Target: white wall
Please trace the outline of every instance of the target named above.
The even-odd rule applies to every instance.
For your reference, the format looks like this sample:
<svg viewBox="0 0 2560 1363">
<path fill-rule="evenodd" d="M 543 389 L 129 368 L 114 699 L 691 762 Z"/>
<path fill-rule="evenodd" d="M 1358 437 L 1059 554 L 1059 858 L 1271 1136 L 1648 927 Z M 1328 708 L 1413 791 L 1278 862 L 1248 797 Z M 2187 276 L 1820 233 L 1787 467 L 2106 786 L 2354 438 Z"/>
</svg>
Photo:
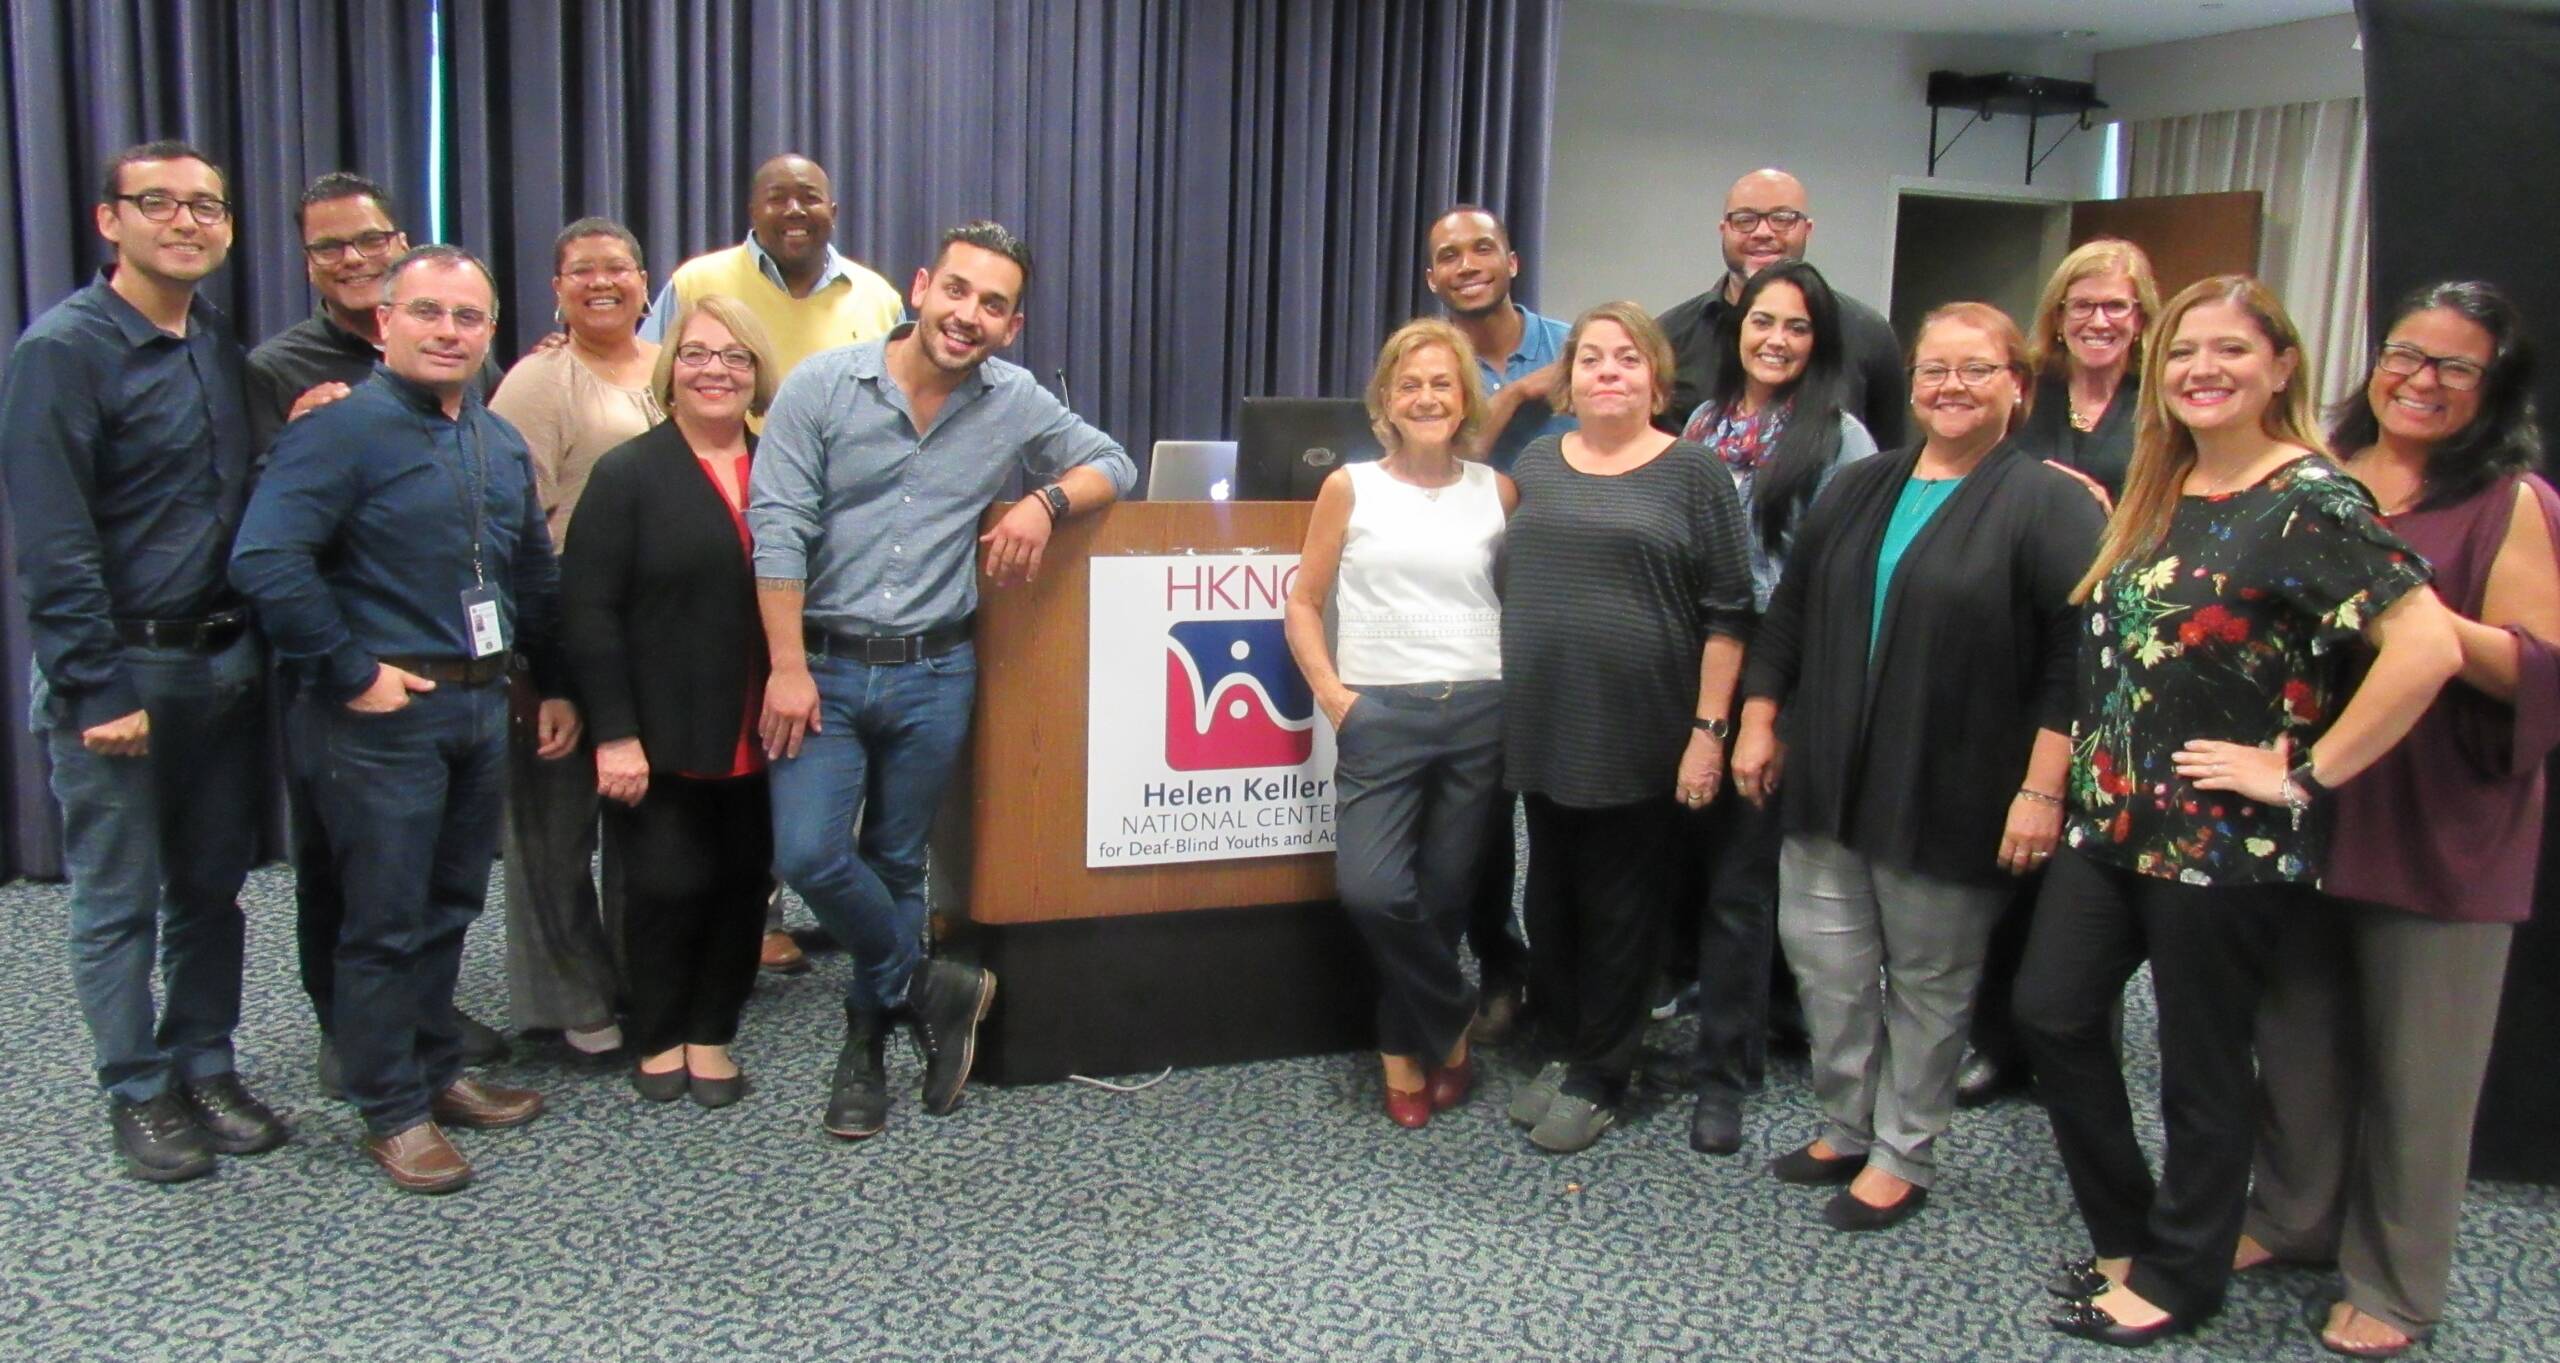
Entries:
<svg viewBox="0 0 2560 1363">
<path fill-rule="evenodd" d="M 1894 178 L 1926 176 L 1929 132 L 1925 77 L 1932 68 L 2090 79 L 2091 55 L 2059 46 L 1828 27 L 1602 0 L 1565 0 L 1544 259 L 1524 260 L 1526 294 L 1542 312 L 1566 315 L 1598 301 L 1629 296 L 1658 311 L 1701 291 L 1723 271 L 1714 222 L 1734 178 L 1773 163 L 1806 182 L 1816 225 L 1808 256 L 1842 289 L 1881 309 L 1891 261 Z M 1972 127 L 1940 166 L 1939 180 L 2024 190 L 2025 119 L 2005 117 Z M 2035 190 L 2094 197 L 2100 135 L 2076 132 L 2037 173 Z M 2038 139 L 2061 134 L 2068 120 L 2047 118 Z M 1942 140 L 1963 117 L 1942 117 Z"/>
<path fill-rule="evenodd" d="M 2361 96 L 2364 88 L 2362 54 L 2353 47 L 2359 30 L 2351 14 L 2223 35 L 2117 50 L 2097 57 L 2095 79 L 2111 119 L 2129 121 Z"/>
</svg>

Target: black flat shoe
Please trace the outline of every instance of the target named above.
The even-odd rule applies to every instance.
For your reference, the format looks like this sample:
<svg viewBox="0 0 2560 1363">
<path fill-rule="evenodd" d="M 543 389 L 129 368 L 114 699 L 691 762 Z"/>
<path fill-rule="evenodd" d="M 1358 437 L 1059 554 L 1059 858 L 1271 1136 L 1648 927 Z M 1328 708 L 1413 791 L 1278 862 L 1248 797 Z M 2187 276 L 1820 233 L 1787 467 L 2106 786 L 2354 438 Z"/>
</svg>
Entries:
<svg viewBox="0 0 2560 1363">
<path fill-rule="evenodd" d="M 1822 1213 L 1822 1220 L 1833 1230 L 1845 1232 L 1864 1232 L 1888 1229 L 1920 1210 L 1928 1201 L 1928 1189 L 1912 1187 L 1892 1205 L 1876 1206 L 1863 1201 L 1845 1188 L 1828 1203 Z"/>
<path fill-rule="evenodd" d="M 1782 1182 L 1803 1186 L 1834 1186 L 1850 1183 L 1867 1163 L 1865 1155 L 1837 1157 L 1826 1159 L 1812 1155 L 1810 1144 L 1772 1160 L 1767 1167 L 1772 1176 Z"/>
<path fill-rule="evenodd" d="M 673 1070 L 657 1073 L 646 1071 L 635 1063 L 631 1072 L 632 1087 L 641 1098 L 654 1103 L 665 1103 L 677 1100 L 687 1094 L 689 1079 L 688 1072 L 681 1066 Z"/>
<path fill-rule="evenodd" d="M 2014 1067 L 2005 1066 L 1990 1056 L 1977 1051 L 1968 1051 L 1959 1069 L 1956 1100 L 1959 1107 L 1969 1109 L 1985 1106 L 2026 1086 L 2023 1077 Z"/>
<path fill-rule="evenodd" d="M 2185 1332 L 2190 1326 L 2172 1315 L 2151 1325 L 2139 1327 L 2123 1325 L 2089 1299 L 2081 1297 L 2052 1308 L 2046 1318 L 2049 1327 L 2060 1333 L 2116 1347 L 2134 1348 L 2147 1346 L 2161 1339 Z"/>
<path fill-rule="evenodd" d="M 747 1090 L 745 1075 L 741 1072 L 725 1078 L 713 1078 L 689 1074 L 687 1090 L 693 1102 L 700 1107 L 710 1111 L 737 1103 Z"/>
<path fill-rule="evenodd" d="M 2050 1296 L 2066 1301 L 2094 1297 L 2115 1285 L 2098 1269 L 2096 1256 L 2087 1256 L 2063 1263 L 2045 1280 L 2044 1289 Z"/>
</svg>

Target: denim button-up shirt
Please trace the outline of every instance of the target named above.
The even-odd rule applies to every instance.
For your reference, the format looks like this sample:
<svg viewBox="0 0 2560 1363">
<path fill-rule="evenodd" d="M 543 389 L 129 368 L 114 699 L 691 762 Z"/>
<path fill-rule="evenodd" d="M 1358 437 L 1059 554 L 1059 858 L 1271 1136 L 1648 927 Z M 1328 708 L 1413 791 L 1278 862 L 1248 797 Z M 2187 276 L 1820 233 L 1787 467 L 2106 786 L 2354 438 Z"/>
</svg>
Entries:
<svg viewBox="0 0 2560 1363">
<path fill-rule="evenodd" d="M 1522 337 L 1513 353 L 1498 367 L 1483 355 L 1476 358 L 1488 394 L 1535 371 L 1557 364 L 1570 331 L 1568 324 L 1514 304 L 1523 323 Z M 1539 401 L 1519 407 L 1503 431 L 1497 433 L 1488 449 L 1486 462 L 1498 471 L 1509 473 L 1520 452 L 1541 435 L 1568 433 L 1578 427 L 1575 419 L 1554 410 L 1546 401 Z"/>
</svg>

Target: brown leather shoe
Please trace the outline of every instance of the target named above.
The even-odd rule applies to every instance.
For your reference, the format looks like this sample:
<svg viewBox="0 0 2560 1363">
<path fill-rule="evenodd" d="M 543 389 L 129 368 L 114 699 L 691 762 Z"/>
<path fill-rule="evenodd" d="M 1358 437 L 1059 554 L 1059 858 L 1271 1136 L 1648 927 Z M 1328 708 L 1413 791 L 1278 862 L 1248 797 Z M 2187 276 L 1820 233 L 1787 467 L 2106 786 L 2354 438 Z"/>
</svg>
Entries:
<svg viewBox="0 0 2560 1363">
<path fill-rule="evenodd" d="M 389 1137 L 367 1137 L 362 1144 L 366 1154 L 375 1161 L 401 1190 L 430 1195 L 452 1192 L 470 1183 L 474 1171 L 434 1121 L 422 1121 Z"/>
<path fill-rule="evenodd" d="M 534 1090 L 502 1087 L 467 1077 L 458 1079 L 431 1101 L 430 1112 L 436 1123 L 468 1129 L 492 1129 L 512 1127 L 530 1122 L 544 1110 L 544 1098 Z"/>
<path fill-rule="evenodd" d="M 785 975 L 795 975 L 806 972 L 811 966 L 804 951 L 788 931 L 776 929 L 767 931 L 764 936 L 759 961 L 760 968 L 767 972 Z"/>
</svg>

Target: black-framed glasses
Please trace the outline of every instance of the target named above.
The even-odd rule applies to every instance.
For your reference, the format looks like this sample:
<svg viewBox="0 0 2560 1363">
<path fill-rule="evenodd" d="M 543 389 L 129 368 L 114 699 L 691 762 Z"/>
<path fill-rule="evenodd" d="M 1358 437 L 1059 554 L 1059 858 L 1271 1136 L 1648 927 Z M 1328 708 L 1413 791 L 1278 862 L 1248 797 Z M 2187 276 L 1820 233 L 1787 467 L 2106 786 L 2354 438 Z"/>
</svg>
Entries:
<svg viewBox="0 0 2560 1363">
<path fill-rule="evenodd" d="M 324 238 L 304 243 L 303 250 L 313 261 L 323 264 L 339 263 L 351 254 L 365 258 L 374 258 L 383 255 L 399 234 L 391 230 L 369 230 L 344 238 Z"/>
<path fill-rule="evenodd" d="M 1799 210 L 1787 209 L 1764 211 L 1744 209 L 1728 212 L 1723 215 L 1723 222 L 1737 231 L 1747 233 L 1757 230 L 1764 222 L 1782 232 L 1791 230 L 1808 220 L 1809 215 Z"/>
<path fill-rule="evenodd" d="M 1941 387 L 1952 377 L 1967 389 L 1980 388 L 1996 376 L 2007 371 L 2008 366 L 1982 361 L 1976 361 L 1954 366 L 1933 362 L 1914 365 L 1908 371 L 1916 387 L 1929 388 Z"/>
<path fill-rule="evenodd" d="M 2461 357 L 2435 355 L 2405 343 L 2393 342 L 2381 347 L 2376 363 L 2378 370 L 2405 377 L 2414 376 L 2431 367 L 2435 369 L 2438 382 L 2446 389 L 2454 391 L 2470 391 L 2478 388 L 2485 378 L 2485 366 Z"/>
<path fill-rule="evenodd" d="M 2066 301 L 2063 307 L 2064 314 L 2072 321 L 2084 321 L 2094 315 L 2101 315 L 2110 322 L 2119 322 L 2131 316 L 2137 307 L 2136 300 L 2124 298 L 2103 299 L 2071 299 Z"/>
<path fill-rule="evenodd" d="M 678 362 L 693 368 L 706 368 L 716 360 L 731 371 L 752 372 L 757 366 L 757 357 L 750 348 L 737 346 L 716 349 L 700 343 L 687 343 L 677 348 L 675 355 Z"/>
<path fill-rule="evenodd" d="M 420 324 L 431 327 L 442 325 L 448 318 L 457 329 L 467 332 L 475 332 L 493 324 L 495 313 L 468 306 L 449 309 L 436 300 L 420 298 L 392 306 Z"/>
<path fill-rule="evenodd" d="M 163 191 L 152 190 L 139 193 L 111 195 L 111 201 L 129 202 L 149 221 L 161 223 L 173 222 L 182 206 L 197 224 L 205 226 L 220 225 L 230 219 L 233 210 L 228 200 L 212 196 L 183 199 Z"/>
</svg>

